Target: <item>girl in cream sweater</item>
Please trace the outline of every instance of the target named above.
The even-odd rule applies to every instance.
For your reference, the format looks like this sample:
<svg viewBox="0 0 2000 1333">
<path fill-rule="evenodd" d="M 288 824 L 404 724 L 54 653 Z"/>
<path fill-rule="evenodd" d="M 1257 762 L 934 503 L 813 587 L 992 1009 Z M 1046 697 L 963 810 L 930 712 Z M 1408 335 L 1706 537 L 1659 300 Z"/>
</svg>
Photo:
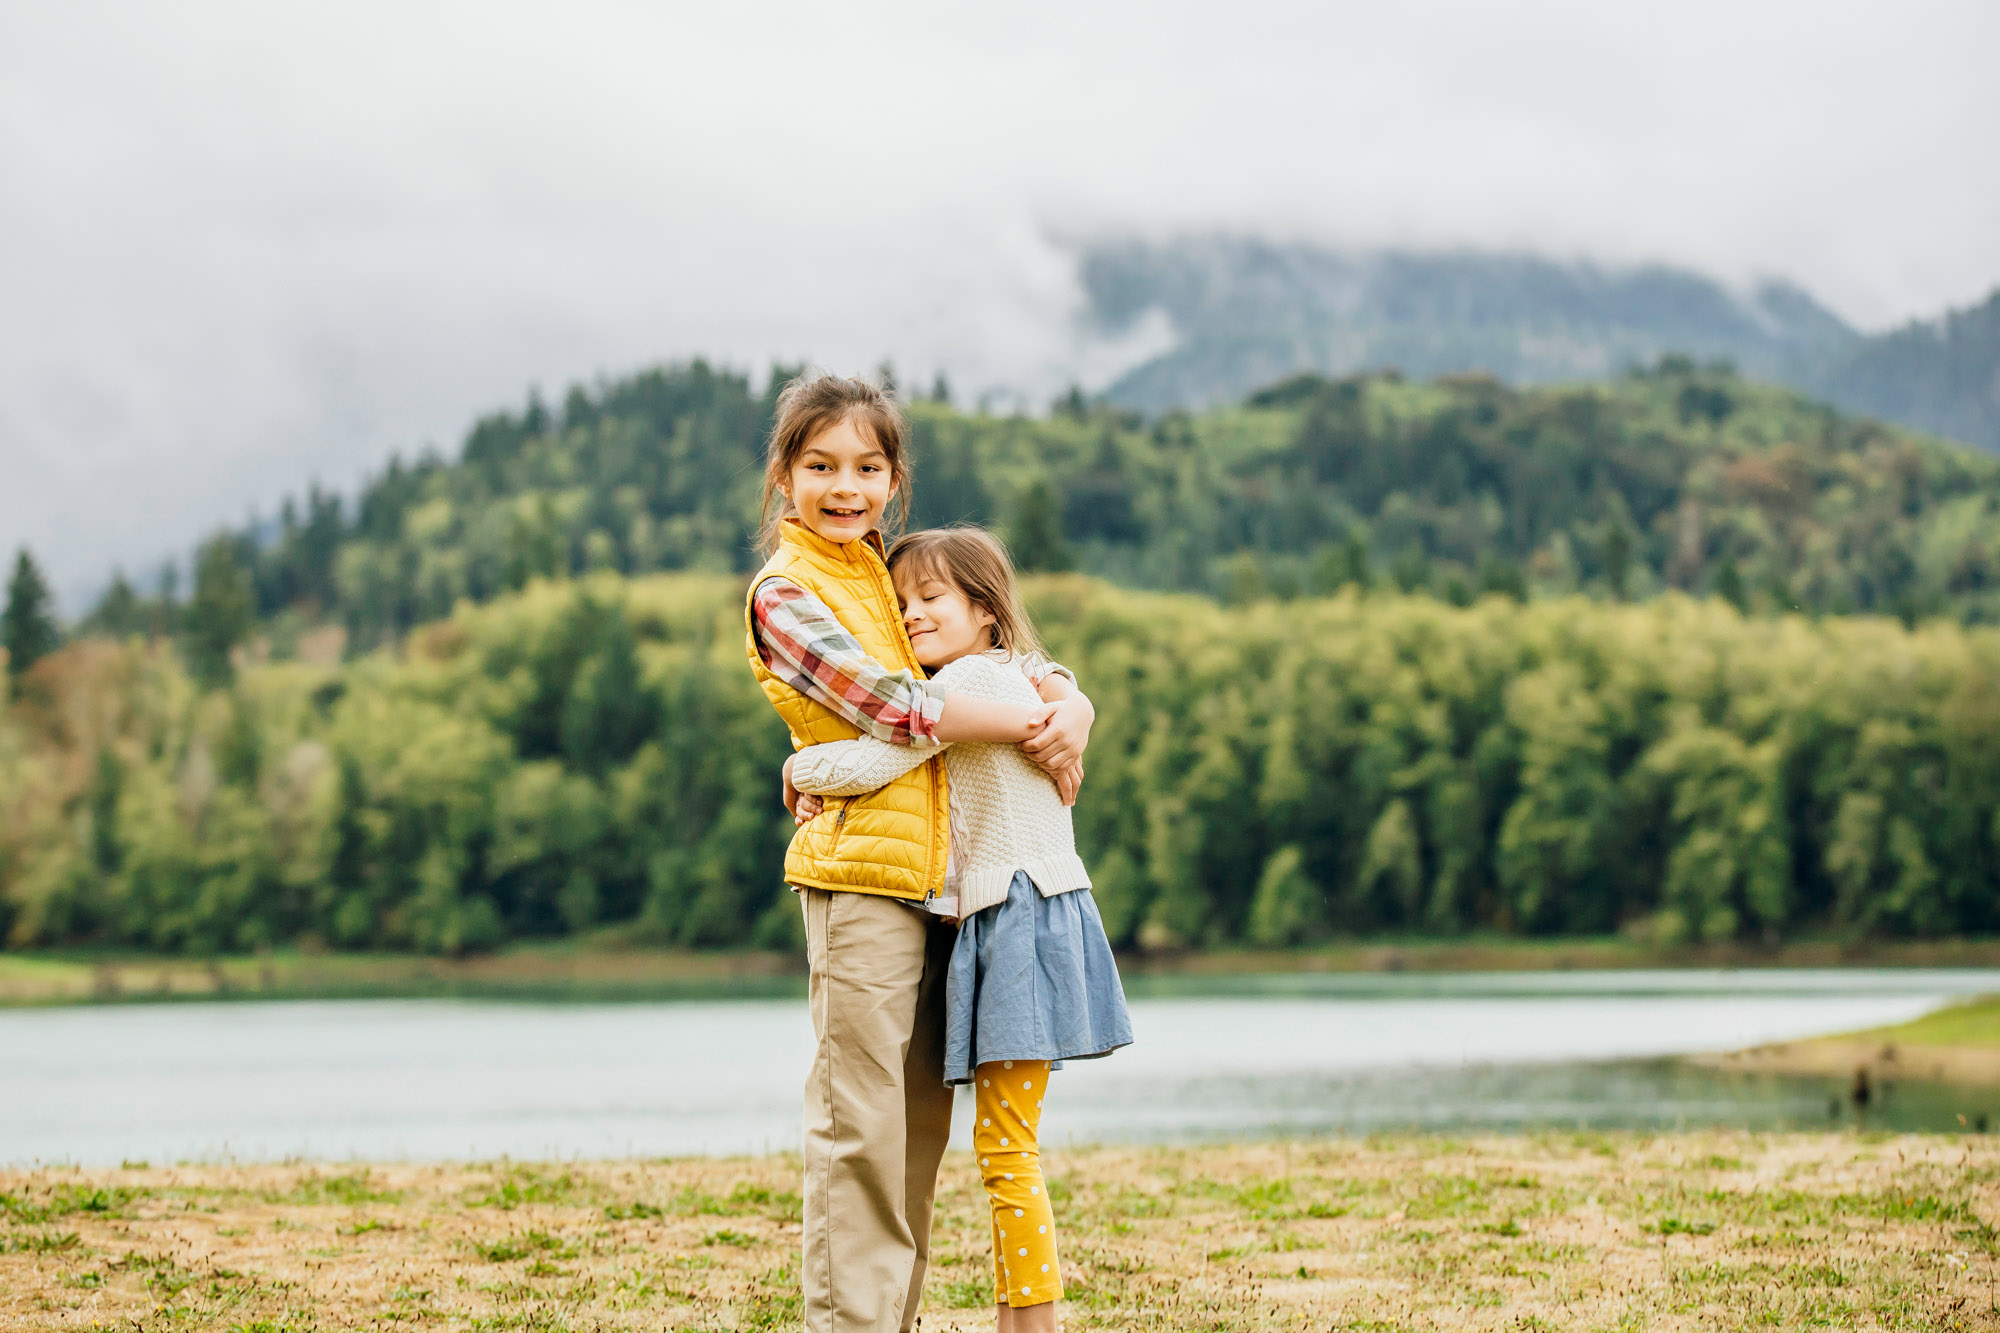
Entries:
<svg viewBox="0 0 2000 1333">
<path fill-rule="evenodd" d="M 1103 1056 L 1132 1040 L 1122 988 L 1083 864 L 1076 853 L 1070 813 L 1050 778 L 1011 744 L 960 742 L 946 750 L 950 822 L 950 861 L 944 892 L 921 907 L 962 922 L 947 980 L 946 1082 L 975 1084 L 975 1146 L 992 1207 L 1000 1333 L 1036 1333 L 1054 1328 L 1055 1303 L 1062 1294 L 1051 1209 L 1038 1163 L 1037 1134 L 1047 1075 L 1064 1060 Z M 1004 548 L 982 529 L 959 527 L 920 532 L 897 543 L 887 558 L 916 658 L 946 690 L 1003 702 L 1039 703 L 1031 675 L 1044 666 Z M 877 789 L 929 757 L 930 752 L 864 738 L 802 748 L 786 765 L 787 794 L 801 820 L 830 804 Z"/>
</svg>

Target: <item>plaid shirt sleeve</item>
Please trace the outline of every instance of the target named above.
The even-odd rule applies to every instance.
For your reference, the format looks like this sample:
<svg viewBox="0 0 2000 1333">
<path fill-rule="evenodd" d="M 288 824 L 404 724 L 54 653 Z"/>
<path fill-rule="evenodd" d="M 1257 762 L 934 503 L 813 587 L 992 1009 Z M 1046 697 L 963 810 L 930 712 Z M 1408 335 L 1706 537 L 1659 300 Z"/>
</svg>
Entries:
<svg viewBox="0 0 2000 1333">
<path fill-rule="evenodd" d="M 891 671 L 871 657 L 819 599 L 788 579 L 771 577 L 759 585 L 752 603 L 759 650 L 767 667 L 796 690 L 830 708 L 870 737 L 891 743 L 925 747 L 937 746 L 936 730 L 946 692 L 933 681 L 919 680 L 911 671 Z"/>
</svg>

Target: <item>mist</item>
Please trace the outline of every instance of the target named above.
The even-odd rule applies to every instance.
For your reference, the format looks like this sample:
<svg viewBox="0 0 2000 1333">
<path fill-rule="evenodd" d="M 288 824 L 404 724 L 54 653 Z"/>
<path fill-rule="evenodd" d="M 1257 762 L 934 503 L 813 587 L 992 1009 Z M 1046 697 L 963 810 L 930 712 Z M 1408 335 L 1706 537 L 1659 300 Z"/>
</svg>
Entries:
<svg viewBox="0 0 2000 1333">
<path fill-rule="evenodd" d="M 318 481 L 345 489 L 395 451 L 450 450 L 476 413 L 653 361 L 700 355 L 760 376 L 776 360 L 858 371 L 890 358 L 908 382 L 947 372 L 963 400 L 1041 402 L 1071 380 L 1098 385 L 1157 348 L 1157 326 L 1113 346 L 1083 332 L 1070 246 L 1085 237 L 1217 229 L 1346 245 L 1514 249 L 1614 263 L 1667 260 L 1736 281 L 1795 279 L 1855 323 L 1878 328 L 1978 298 L 2000 277 L 2000 177 L 1989 142 L 2000 117 L 2000 11 L 1986 4 L 1686 4 L 1648 9 L 1583 3 L 1323 5 L 716 6 L 698 13 L 609 1 L 408 6 L 343 4 L 12 5 L 0 21 L 0 546 L 33 548 L 76 614 L 116 564 L 137 571 Z"/>
</svg>

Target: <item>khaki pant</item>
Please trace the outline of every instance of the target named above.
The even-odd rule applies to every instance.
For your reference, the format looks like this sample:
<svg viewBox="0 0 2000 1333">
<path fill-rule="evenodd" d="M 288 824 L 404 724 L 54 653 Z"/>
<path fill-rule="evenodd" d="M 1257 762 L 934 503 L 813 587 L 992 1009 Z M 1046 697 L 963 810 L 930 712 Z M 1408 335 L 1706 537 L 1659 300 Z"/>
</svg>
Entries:
<svg viewBox="0 0 2000 1333">
<path fill-rule="evenodd" d="M 854 892 L 802 889 L 810 970 L 810 1005 L 818 1046 L 805 1091 L 802 1282 L 806 1333 L 907 1333 L 914 1325 L 928 1262 L 935 1182 L 950 1130 L 952 1092 L 942 1081 L 945 973 L 953 941 L 953 929 L 897 900 Z"/>
</svg>

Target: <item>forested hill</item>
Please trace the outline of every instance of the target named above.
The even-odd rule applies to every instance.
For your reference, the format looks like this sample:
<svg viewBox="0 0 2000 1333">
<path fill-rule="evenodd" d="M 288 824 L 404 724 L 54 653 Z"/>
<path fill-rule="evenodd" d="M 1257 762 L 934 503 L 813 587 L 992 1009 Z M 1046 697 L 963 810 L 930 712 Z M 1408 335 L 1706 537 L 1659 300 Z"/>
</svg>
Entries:
<svg viewBox="0 0 2000 1333">
<path fill-rule="evenodd" d="M 912 404 L 917 527 L 964 519 L 1001 526 L 1031 569 L 1077 568 L 1129 586 L 1198 591 L 1236 602 L 1333 590 L 1350 583 L 1428 592 L 1464 604 L 1484 590 L 1529 598 L 1578 591 L 1603 599 L 1642 599 L 1668 588 L 1724 597 L 1742 607 L 2000 620 L 2000 463 L 1681 359 L 1601 385 L 1514 389 L 1480 376 L 1412 383 L 1393 375 L 1286 381 L 1235 407 L 1149 419 L 1074 397 L 1044 418 L 971 415 L 928 397 Z M 117 584 L 86 627 L 119 632 L 183 622 L 224 655 L 255 610 L 276 650 L 322 620 L 345 624 L 353 649 L 390 639 L 468 599 L 483 602 L 545 574 L 749 569 L 771 388 L 699 363 L 664 368 L 476 422 L 456 459 L 393 464 L 352 503 L 317 491 L 270 523 L 207 547 L 195 581 L 196 615 L 170 619 Z"/>
<path fill-rule="evenodd" d="M 1743 617 L 1722 602 L 1665 595 L 1642 605 L 1484 599 L 1468 609 L 1386 592 L 1237 607 L 1062 575 L 1029 582 L 1039 628 L 1100 704 L 1076 830 L 1108 930 L 1119 946 L 1279 945 L 1373 932 L 1595 934 L 1619 928 L 1658 942 L 1992 933 L 2000 922 L 2000 631 L 1933 622 L 1911 631 L 1883 618 Z M 729 575 L 548 580 L 414 631 L 394 649 L 339 661 L 244 662 L 232 683 L 202 690 L 168 644 L 137 638 L 75 641 L 25 672 L 0 712 L 0 946 L 136 947 L 203 953 L 287 944 L 464 952 L 514 939 L 590 933 L 605 941 L 798 947 L 800 915 L 780 876 L 790 822 L 776 798 L 787 736 L 742 662 L 741 580 Z"/>
<path fill-rule="evenodd" d="M 1862 334 L 1795 286 L 1771 282 L 1744 296 L 1701 274 L 1656 265 L 1621 269 L 1522 255 L 1484 253 L 1350 252 L 1230 236 L 1193 236 L 1165 242 L 1105 241 L 1084 248 L 1078 262 L 1093 324 L 1114 334 L 1151 315 L 1171 325 L 1173 344 L 1111 385 L 1109 399 L 1148 410 L 1231 401 L 1275 379 L 1303 370 L 1332 374 L 1392 365 L 1418 377 L 1479 369 L 1518 384 L 1607 377 L 1669 353 L 1729 359 L 1751 377 L 1784 383 L 1846 407 L 2000 452 L 2000 289 L 1974 307 L 1877 335 Z"/>
</svg>

